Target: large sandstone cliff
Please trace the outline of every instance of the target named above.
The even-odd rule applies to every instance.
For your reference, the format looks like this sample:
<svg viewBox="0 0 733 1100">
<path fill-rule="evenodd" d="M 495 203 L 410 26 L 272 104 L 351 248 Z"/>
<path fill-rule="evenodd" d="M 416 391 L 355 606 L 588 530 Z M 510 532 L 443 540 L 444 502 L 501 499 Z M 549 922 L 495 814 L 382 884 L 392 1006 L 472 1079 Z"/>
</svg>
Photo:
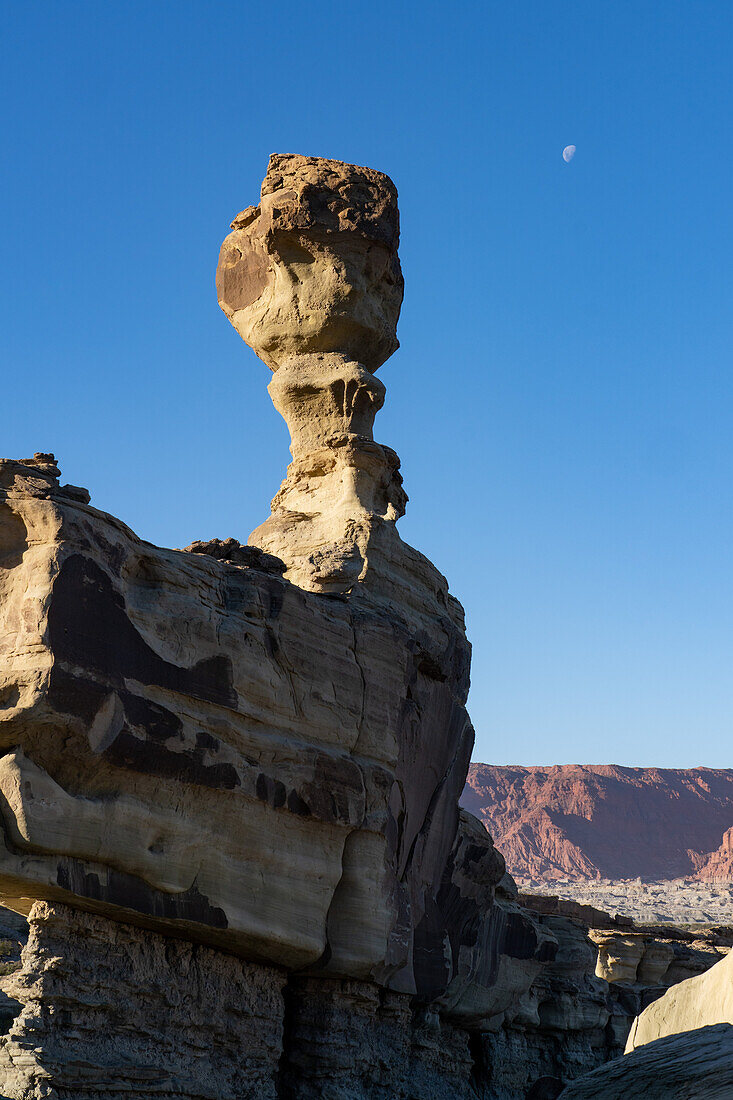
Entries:
<svg viewBox="0 0 733 1100">
<path fill-rule="evenodd" d="M 498 1023 L 556 951 L 556 940 L 502 888 L 505 866 L 482 826 L 458 808 L 474 737 L 466 709 L 470 656 L 461 609 L 434 565 L 400 540 L 395 525 L 406 503 L 396 453 L 373 440 L 372 423 L 386 392 L 373 373 L 397 345 L 395 330 L 402 297 L 396 190 L 382 173 L 317 158 L 274 156 L 257 205 L 236 216 L 220 256 L 217 283 L 221 308 L 273 371 L 270 394 L 291 428 L 293 463 L 250 547 L 216 539 L 171 551 L 142 542 L 122 522 L 93 507 L 85 490 L 62 484 L 53 454 L 0 463 L 0 895 L 6 904 L 30 915 L 31 931 L 17 990 L 24 1006 L 0 1057 L 8 1096 L 35 1095 L 45 1080 L 61 1095 L 115 1095 L 129 1075 L 148 1072 L 157 1039 L 136 1057 L 113 1041 L 118 1025 L 103 1005 L 70 1035 L 72 1013 L 44 1011 L 59 996 L 80 1006 L 85 982 L 97 988 L 99 968 L 138 1022 L 151 1011 L 136 978 L 149 966 L 151 982 L 182 989 L 193 966 L 209 970 L 220 991 L 201 990 L 199 1012 L 208 1017 L 207 996 L 225 1005 L 227 973 L 246 985 L 254 1016 L 264 1021 L 251 1056 L 258 1088 L 227 1067 L 217 1069 L 219 1096 L 264 1094 L 305 1095 L 344 1075 L 333 1045 L 340 1020 L 362 1019 L 363 1041 L 347 1044 L 358 1064 L 378 1033 L 395 1031 L 400 1063 L 383 1085 L 394 1096 L 412 1080 L 410 1045 L 428 1013 L 435 1081 L 446 1075 L 452 1095 L 469 1081 L 468 1031 Z M 172 1062 L 152 1092 L 201 1095 L 178 1043 Z M 87 1058 L 105 1082 L 81 1085 L 57 1052 Z M 216 1021 L 215 1050 L 231 1051 L 239 1024 Z M 353 1082 L 332 1095 L 360 1096 L 373 1086 L 352 1066 Z M 160 1029 L 178 1033 L 173 1000 Z M 112 1039 L 83 1053 L 94 1031 Z M 185 951 L 164 948 L 170 936 L 189 944 Z"/>
<path fill-rule="evenodd" d="M 598 950 L 580 916 L 523 905 L 485 826 L 459 805 L 474 739 L 466 705 L 470 658 L 462 610 L 435 566 L 402 541 L 395 526 L 406 505 L 397 455 L 373 439 L 373 423 L 386 392 L 374 373 L 394 349 L 402 292 L 396 188 L 381 172 L 317 158 L 274 156 L 258 203 L 236 216 L 221 251 L 216 284 L 223 312 L 273 372 L 269 393 L 291 429 L 292 462 L 267 518 L 244 547 L 232 539 L 209 539 L 179 551 L 152 546 L 92 503 L 86 490 L 63 484 L 53 454 L 0 462 L 0 901 L 29 918 L 21 968 L 1 977 L 0 1091 L 6 1100 L 120 1100 L 133 1096 L 196 1100 L 553 1100 L 565 1082 L 619 1053 L 634 1015 L 665 989 L 640 981 L 640 966 L 626 983 L 597 973 Z"/>
</svg>

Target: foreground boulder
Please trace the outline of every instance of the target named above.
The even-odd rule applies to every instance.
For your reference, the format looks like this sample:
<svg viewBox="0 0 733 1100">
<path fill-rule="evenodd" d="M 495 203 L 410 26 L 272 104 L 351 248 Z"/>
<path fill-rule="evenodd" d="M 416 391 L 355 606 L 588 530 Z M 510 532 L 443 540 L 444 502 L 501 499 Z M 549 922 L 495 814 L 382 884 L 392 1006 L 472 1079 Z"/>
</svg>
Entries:
<svg viewBox="0 0 733 1100">
<path fill-rule="evenodd" d="M 706 972 L 684 981 L 670 989 L 660 998 L 642 1012 L 633 1023 L 627 1042 L 626 1051 L 630 1052 L 662 1037 L 718 1024 L 730 1024 L 733 1028 L 733 951 Z"/>
<path fill-rule="evenodd" d="M 648 1100 L 725 1100 L 733 1095 L 733 952 L 704 973 L 681 982 L 647 1007 L 633 1022 L 626 1045 L 626 1055 L 581 1078 L 562 1092 L 562 1100 L 625 1100 L 636 1096 Z"/>
<path fill-rule="evenodd" d="M 560 1100 L 729 1100 L 733 1093 L 733 1025 L 720 1024 L 685 1033 L 667 1036 L 640 1048 L 627 1056 L 615 1060 L 569 1085 L 560 1095 Z"/>
</svg>

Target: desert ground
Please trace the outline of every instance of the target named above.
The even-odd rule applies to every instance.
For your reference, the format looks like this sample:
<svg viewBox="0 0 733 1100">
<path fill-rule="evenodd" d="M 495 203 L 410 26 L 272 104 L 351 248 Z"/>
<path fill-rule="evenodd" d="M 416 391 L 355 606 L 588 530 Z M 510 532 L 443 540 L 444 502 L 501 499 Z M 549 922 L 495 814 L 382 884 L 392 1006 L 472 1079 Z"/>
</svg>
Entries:
<svg viewBox="0 0 733 1100">
<path fill-rule="evenodd" d="M 638 879 L 622 881 L 600 880 L 593 882 L 556 881 L 549 883 L 530 878 L 516 878 L 517 884 L 524 893 L 556 895 L 601 909 L 613 915 L 617 913 L 631 917 L 638 923 L 671 922 L 677 924 L 733 923 L 733 883 L 702 884 L 691 880 L 644 882 Z"/>
</svg>

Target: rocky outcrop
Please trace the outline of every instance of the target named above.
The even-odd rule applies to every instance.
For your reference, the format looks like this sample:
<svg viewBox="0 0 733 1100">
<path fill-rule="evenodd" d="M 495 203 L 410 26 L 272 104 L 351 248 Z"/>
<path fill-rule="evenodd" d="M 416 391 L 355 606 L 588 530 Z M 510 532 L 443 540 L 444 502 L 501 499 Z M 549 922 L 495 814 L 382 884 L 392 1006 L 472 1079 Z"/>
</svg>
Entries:
<svg viewBox="0 0 733 1100">
<path fill-rule="evenodd" d="M 640 933 L 630 933 L 623 935 L 617 933 L 600 931 L 591 935 L 598 948 L 598 957 L 596 973 L 609 982 L 625 982 L 630 983 L 641 982 L 652 985 L 657 985 L 661 983 L 674 956 L 674 950 L 672 945 Z"/>
<path fill-rule="evenodd" d="M 596 950 L 577 914 L 536 911 L 524 904 L 484 825 L 459 805 L 474 738 L 466 707 L 470 660 L 462 609 L 433 565 L 401 540 L 395 526 L 406 505 L 397 456 L 371 434 L 385 391 L 373 373 L 397 346 L 395 329 L 402 297 L 396 192 L 389 178 L 368 169 L 312 158 L 273 156 L 258 203 L 235 218 L 219 258 L 219 302 L 234 326 L 273 371 L 269 394 L 289 425 L 293 460 L 270 513 L 245 547 L 233 538 L 198 541 L 181 551 L 154 547 L 92 504 L 85 489 L 62 484 L 53 454 L 0 462 L 0 898 L 30 920 L 21 969 L 4 975 L 6 1036 L 0 1041 L 0 1091 L 10 1100 L 119 1100 L 133 1095 L 177 1100 L 489 1100 L 539 1100 L 619 1051 L 632 1019 L 658 991 L 619 983 L 596 975 Z"/>
<path fill-rule="evenodd" d="M 372 373 L 397 345 L 394 330 L 401 300 L 396 192 L 387 176 L 336 162 L 288 156 L 271 158 L 259 206 L 238 217 L 219 258 L 218 284 L 222 305 L 234 324 L 275 372 L 270 388 L 292 431 L 294 464 L 254 547 L 216 538 L 176 552 L 145 544 L 120 522 L 90 506 L 88 493 L 61 485 L 53 455 L 0 463 L 0 529 L 3 533 L 0 626 L 3 755 L 0 762 L 4 846 L 0 856 L 0 891 L 8 904 L 27 907 L 31 898 L 58 901 L 234 952 L 259 962 L 365 980 L 430 1001 L 446 996 L 445 1012 L 477 1019 L 495 1011 L 492 998 L 503 957 L 519 952 L 528 985 L 546 947 L 534 921 L 518 911 L 494 917 L 494 888 L 504 872 L 489 841 L 468 841 L 457 807 L 474 739 L 466 709 L 470 656 L 461 609 L 438 570 L 401 540 L 394 525 L 405 499 L 394 453 L 373 442 L 371 424 L 385 392 Z"/>
<path fill-rule="evenodd" d="M 733 1028 L 728 1025 L 717 1025 L 686 1033 L 667 1037 L 615 1060 L 569 1085 L 560 1095 L 560 1100 L 641 1100 L 727 1100 L 733 1095 Z"/>
<path fill-rule="evenodd" d="M 373 441 L 372 423 L 385 395 L 373 372 L 397 346 L 395 327 L 402 297 L 396 192 L 389 178 L 370 170 L 307 157 L 272 157 L 259 204 L 236 218 L 221 253 L 217 280 L 222 308 L 274 373 L 269 392 L 291 428 L 293 461 L 269 517 L 246 547 L 231 539 L 199 541 L 183 551 L 155 548 L 90 503 L 87 491 L 61 484 L 54 455 L 0 462 L 0 898 L 30 916 L 32 930 L 23 970 L 24 1007 L 6 1048 L 29 1090 L 44 1074 L 63 1091 L 79 1087 L 54 1058 L 73 1014 L 56 1013 L 50 1032 L 31 1004 L 56 996 L 42 959 L 53 954 L 64 976 L 104 968 L 104 943 L 116 936 L 176 938 L 254 966 L 252 982 L 286 981 L 284 1028 L 303 1035 L 334 1011 L 377 1040 L 407 1010 L 428 1014 L 398 1039 L 405 1082 L 433 1058 L 433 1074 L 466 1075 L 468 1033 L 501 1018 L 553 956 L 557 943 L 504 889 L 505 868 L 483 826 L 458 809 L 474 737 L 465 706 L 471 661 L 461 608 L 434 565 L 400 540 L 395 525 L 406 504 L 396 454 Z M 305 1091 L 309 1054 L 284 1043 L 277 1088 Z M 95 1028 L 107 1028 L 101 1014 L 67 1048 L 81 1050 Z M 356 1043 L 353 1095 L 368 1089 Z M 121 966 L 135 972 L 137 946 L 121 947 Z M 248 1096 L 256 1088 L 232 1072 L 230 1088 Z M 121 1002 L 133 980 L 119 974 Z M 454 1034 L 447 1045 L 425 1036 Z M 17 1054 L 31 1044 L 33 1060 Z"/>
<path fill-rule="evenodd" d="M 274 372 L 268 392 L 289 426 L 293 461 L 272 506 L 271 517 L 254 531 L 249 541 L 287 562 L 287 577 L 304 588 L 322 592 L 346 592 L 358 584 L 408 607 L 414 597 L 420 611 L 451 611 L 444 580 L 428 562 L 401 542 L 394 526 L 407 504 L 395 452 L 373 441 L 373 419 L 385 401 L 385 387 L 373 373 L 398 346 L 396 330 L 403 294 L 403 281 L 398 257 L 399 223 L 396 189 L 387 176 L 373 170 L 315 158 L 286 155 L 271 157 L 259 204 L 238 214 L 222 246 L 217 273 L 218 302 L 238 332 Z"/>
<path fill-rule="evenodd" d="M 680 982 L 652 1001 L 632 1022 L 625 1048 L 626 1054 L 573 1082 L 560 1094 L 563 1100 L 624 1100 L 628 1097 L 643 1097 L 647 1100 L 722 1100 L 733 1094 L 733 952 L 728 954 L 705 972 Z M 625 971 L 631 972 L 639 947 L 644 947 L 636 966 L 635 981 L 670 978 L 672 970 L 669 960 L 670 944 L 658 941 L 644 944 L 627 934 L 624 945 L 613 948 L 616 959 L 622 956 Z M 610 965 L 602 950 L 599 954 L 599 969 Z"/>
<path fill-rule="evenodd" d="M 520 894 L 518 899 L 536 913 L 546 933 L 553 936 L 558 945 L 555 958 L 543 967 L 527 993 L 505 1014 L 500 1025 L 481 1037 L 479 1048 L 486 1078 L 485 1100 L 523 1100 L 527 1097 L 556 1098 L 565 1084 L 622 1055 L 634 1019 L 676 983 L 714 967 L 725 956 L 733 942 L 733 929 L 714 928 L 692 932 L 667 926 L 639 930 L 630 922 L 559 898 Z"/>
<path fill-rule="evenodd" d="M 628 1052 L 665 1036 L 693 1030 L 715 1024 L 727 1024 L 733 1026 L 733 951 L 706 972 L 675 985 L 653 1004 L 646 1008 L 633 1023 L 626 1046 Z"/>
<path fill-rule="evenodd" d="M 724 834 L 733 821 L 733 770 L 628 768 L 617 766 L 560 765 L 552 767 L 495 766 L 472 763 L 461 803 L 485 823 L 515 876 L 543 881 L 641 878 L 646 881 L 699 876 L 707 879 L 725 878 L 729 864 Z M 720 857 L 710 857 L 719 848 Z"/>
<path fill-rule="evenodd" d="M 409 995 L 385 992 L 372 982 L 292 975 L 280 968 L 251 963 L 220 950 L 161 935 L 63 905 L 36 902 L 31 911 L 29 939 L 23 953 L 23 969 L 11 979 L 10 990 L 24 1006 L 0 1042 L 0 1091 L 7 1100 L 40 1100 L 51 1095 L 64 1100 L 174 1097 L 178 1100 L 418 1100 L 428 1095 L 438 1100 L 469 1100 L 472 1065 L 468 1034 L 427 1009 L 415 1009 Z"/>
<path fill-rule="evenodd" d="M 708 970 L 729 953 L 730 937 L 719 938 L 713 930 L 707 932 L 701 931 L 698 937 L 671 928 L 630 932 L 621 934 L 613 930 L 591 930 L 589 934 L 598 949 L 596 973 L 610 983 L 621 982 L 638 983 L 649 986 L 671 986 Z"/>
<path fill-rule="evenodd" d="M 695 861 L 698 865 L 695 877 L 701 881 L 718 882 L 733 882 L 733 827 L 726 831 L 720 847 L 706 857 L 697 857 Z"/>
<path fill-rule="evenodd" d="M 283 1034 L 283 970 L 251 963 L 215 949 L 159 935 L 58 904 L 39 902 L 33 905 L 28 942 L 23 952 L 23 966 L 7 988 L 23 1006 L 6 1036 L 0 1039 L 0 1093 L 9 1100 L 33 1100 L 51 1095 L 68 1100 L 103 1096 L 108 1100 L 136 1097 L 171 1096 L 203 1100 L 234 1100 L 244 1095 L 275 1100 Z"/>
<path fill-rule="evenodd" d="M 612 915 L 596 907 L 552 894 L 534 894 L 520 891 L 517 896 L 521 904 L 535 912 L 545 915 L 570 917 L 579 921 L 589 928 L 606 929 L 612 928 L 625 929 L 633 928 L 635 922 L 632 918 L 619 914 Z"/>
</svg>

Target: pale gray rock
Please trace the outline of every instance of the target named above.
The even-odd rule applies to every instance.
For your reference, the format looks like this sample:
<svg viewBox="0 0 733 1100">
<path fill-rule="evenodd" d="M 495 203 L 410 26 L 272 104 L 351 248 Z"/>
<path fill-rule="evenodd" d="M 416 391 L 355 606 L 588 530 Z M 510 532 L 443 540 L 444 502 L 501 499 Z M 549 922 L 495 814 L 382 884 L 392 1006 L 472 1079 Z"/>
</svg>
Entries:
<svg viewBox="0 0 733 1100">
<path fill-rule="evenodd" d="M 436 1011 L 412 1011 L 409 996 L 381 991 L 374 985 L 360 982 L 292 978 L 287 993 L 289 1026 L 280 1082 L 283 1100 L 471 1100 L 473 1095 L 471 1081 L 473 1062 L 467 1033 L 441 1018 Z"/>
<path fill-rule="evenodd" d="M 13 990 L 24 1007 L 0 1042 L 0 1093 L 8 1100 L 41 1100 L 52 1096 L 67 1100 L 124 1100 L 160 1096 L 188 1100 L 277 1100 L 276 1082 L 282 1048 L 284 971 L 250 963 L 220 951 L 159 935 L 63 906 L 38 902 L 33 908 L 28 942 L 23 953 L 23 970 L 15 976 Z"/>
</svg>

